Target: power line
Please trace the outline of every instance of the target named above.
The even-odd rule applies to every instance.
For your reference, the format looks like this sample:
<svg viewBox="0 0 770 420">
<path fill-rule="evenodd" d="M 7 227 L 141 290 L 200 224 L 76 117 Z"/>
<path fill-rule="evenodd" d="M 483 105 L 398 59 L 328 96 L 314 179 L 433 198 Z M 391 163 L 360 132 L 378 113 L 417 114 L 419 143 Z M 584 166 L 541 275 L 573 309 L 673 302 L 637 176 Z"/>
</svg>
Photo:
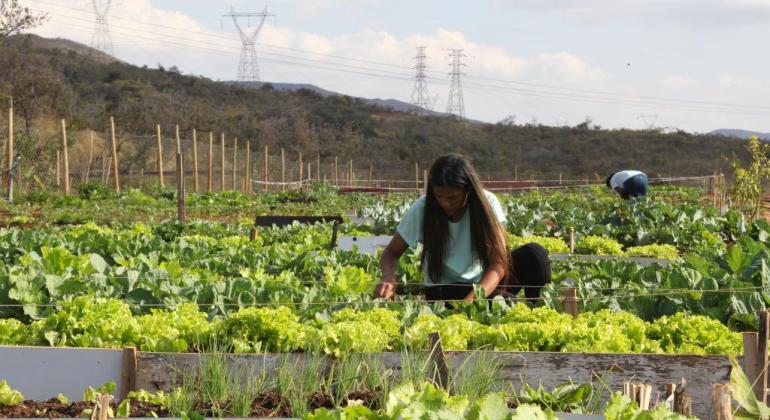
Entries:
<svg viewBox="0 0 770 420">
<path fill-rule="evenodd" d="M 463 54 L 462 49 L 450 49 L 450 56 L 452 59 L 450 77 L 451 75 L 451 80 L 449 94 L 447 104 L 447 114 L 453 114 L 465 118 L 465 112 L 461 78 L 464 75 L 461 70 L 464 65 L 461 61 L 462 57 L 467 57 Z"/>
<path fill-rule="evenodd" d="M 480 83 L 476 82 L 466 85 L 467 88 L 491 94 L 506 91 L 522 96 L 596 103 L 665 109 L 700 112 L 715 112 L 739 115 L 766 117 L 770 114 L 770 108 L 748 106 L 742 105 L 740 109 L 730 108 L 731 104 L 715 103 L 708 103 L 696 101 L 676 100 L 681 103 L 667 103 L 668 98 L 644 97 L 634 97 L 627 95 L 601 93 L 575 89 L 562 89 L 568 92 L 564 92 L 536 89 L 527 89 L 508 85 L 528 85 L 522 82 L 500 80 L 501 84 Z M 279 57 L 286 57 L 290 59 L 324 64 L 326 66 L 318 66 L 295 61 L 290 61 L 278 59 L 269 59 L 274 62 L 307 67 L 317 70 L 325 70 L 399 80 L 410 80 L 414 79 L 406 74 L 363 66 L 352 66 L 340 63 L 306 58 L 283 54 L 263 52 L 263 56 L 267 54 Z M 176 38 L 185 42 L 173 42 L 174 37 L 167 34 L 157 34 L 164 37 L 163 43 L 218 52 L 227 52 L 233 48 L 229 45 L 215 44 L 210 42 Z M 143 37 L 137 34 L 134 28 L 125 28 L 131 32 L 123 33 L 132 39 L 141 38 L 153 41 L 159 41 L 151 37 Z M 85 20 L 81 18 L 57 13 L 58 16 L 78 20 Z M 442 84 L 447 83 L 447 79 L 432 78 Z M 476 78 L 484 80 L 499 80 L 487 78 Z M 155 33 L 150 31 L 142 31 L 150 34 Z"/>
<path fill-rule="evenodd" d="M 664 102 L 674 102 L 688 104 L 706 105 L 735 108 L 745 108 L 750 110 L 770 112 L 770 107 L 766 106 L 740 104 L 710 101 L 705 101 L 643 95 L 639 95 L 605 91 L 575 88 L 538 83 L 526 82 L 479 76 L 471 76 L 465 75 L 466 79 L 509 84 L 520 86 L 537 88 L 560 91 L 566 91 L 591 95 L 609 96 L 618 99 L 630 101 L 648 100 Z M 282 46 L 267 44 L 258 42 L 257 45 L 263 47 L 293 51 L 305 54 L 322 56 L 349 61 L 353 61 L 406 70 L 410 68 L 401 65 L 357 58 L 317 52 Z M 132 19 L 116 16 L 110 18 L 151 26 L 170 29 L 175 31 L 189 33 L 189 29 L 159 24 L 152 24 Z M 70 10 L 82 12 L 82 9 L 63 6 L 41 0 L 30 0 L 30 1 Z M 204 35 L 231 41 L 232 37 L 199 31 L 191 31 Z M 443 74 L 443 72 L 426 70 L 426 73 Z M 164 37 L 168 34 L 157 34 Z M 143 32 L 152 33 L 144 29 Z"/>
</svg>

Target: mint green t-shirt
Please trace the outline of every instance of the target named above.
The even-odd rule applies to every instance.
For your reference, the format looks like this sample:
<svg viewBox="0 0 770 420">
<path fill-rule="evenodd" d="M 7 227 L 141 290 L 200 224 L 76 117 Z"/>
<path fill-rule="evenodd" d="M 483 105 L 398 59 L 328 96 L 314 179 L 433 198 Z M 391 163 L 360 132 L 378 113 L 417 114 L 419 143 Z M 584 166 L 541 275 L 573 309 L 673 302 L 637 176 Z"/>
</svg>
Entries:
<svg viewBox="0 0 770 420">
<path fill-rule="evenodd" d="M 427 264 L 425 265 L 424 276 L 426 284 L 437 283 L 447 284 L 452 283 L 479 283 L 484 270 L 479 259 L 475 255 L 472 245 L 470 229 L 470 210 L 468 207 L 459 222 L 449 222 L 449 230 L 450 238 L 441 278 L 438 282 L 431 282 L 427 272 Z M 404 240 L 412 249 L 423 242 L 423 221 L 425 205 L 425 196 L 422 196 L 411 205 L 399 223 L 397 231 Z M 493 213 L 501 224 L 506 224 L 505 214 L 499 201 L 492 192 L 484 191 Z"/>
</svg>

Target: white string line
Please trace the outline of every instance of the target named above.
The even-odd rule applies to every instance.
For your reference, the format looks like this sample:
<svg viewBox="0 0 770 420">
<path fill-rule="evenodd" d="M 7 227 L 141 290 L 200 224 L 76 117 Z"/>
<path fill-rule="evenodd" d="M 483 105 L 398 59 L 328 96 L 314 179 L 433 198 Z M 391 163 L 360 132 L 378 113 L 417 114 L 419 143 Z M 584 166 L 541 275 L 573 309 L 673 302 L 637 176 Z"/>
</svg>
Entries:
<svg viewBox="0 0 770 420">
<path fill-rule="evenodd" d="M 139 307 L 166 307 L 181 304 L 193 304 L 200 307 L 222 306 L 227 307 L 257 307 L 280 306 L 313 306 L 324 305 L 328 306 L 341 305 L 349 306 L 379 304 L 404 304 L 450 302 L 468 302 L 463 299 L 426 300 L 420 299 L 386 300 L 358 301 L 352 300 L 308 302 L 297 302 L 293 301 L 281 302 L 224 303 L 177 302 L 173 303 L 137 303 L 124 299 L 113 299 Z M 729 293 L 759 291 L 760 287 L 743 288 L 712 290 L 700 290 L 684 289 L 660 292 L 593 296 L 585 297 L 577 297 L 577 301 L 599 301 L 620 298 L 629 298 L 671 296 L 694 294 L 717 293 Z M 0 304 L 0 308 L 46 307 L 55 308 L 68 301 L 60 301 L 53 303 L 38 304 L 34 303 L 22 304 Z M 532 301 L 559 300 L 564 298 L 563 296 L 541 297 L 530 298 L 522 297 L 511 297 L 510 300 L 525 300 Z"/>
</svg>

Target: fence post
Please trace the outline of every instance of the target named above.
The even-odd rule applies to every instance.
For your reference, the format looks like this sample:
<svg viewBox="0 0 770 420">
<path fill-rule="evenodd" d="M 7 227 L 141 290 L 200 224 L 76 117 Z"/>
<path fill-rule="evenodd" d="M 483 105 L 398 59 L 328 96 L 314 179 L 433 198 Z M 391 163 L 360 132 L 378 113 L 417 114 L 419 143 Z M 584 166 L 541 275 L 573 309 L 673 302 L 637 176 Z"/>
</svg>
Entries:
<svg viewBox="0 0 770 420">
<path fill-rule="evenodd" d="M 428 170 L 424 169 L 423 172 L 423 186 L 424 194 L 427 195 L 428 183 Z"/>
<path fill-rule="evenodd" d="M 112 154 L 112 162 L 114 179 L 114 183 L 115 191 L 119 193 L 120 191 L 119 166 L 117 152 L 114 117 L 111 116 L 110 119 L 111 134 Z"/>
<path fill-rule="evenodd" d="M 266 192 L 268 191 L 269 173 L 269 157 L 268 153 L 269 153 L 268 145 L 265 145 L 264 152 L 264 191 Z"/>
<path fill-rule="evenodd" d="M 226 189 L 225 180 L 225 163 L 226 159 L 225 154 L 226 150 L 225 149 L 225 137 L 224 133 L 222 133 L 221 138 L 221 190 L 223 193 Z"/>
<path fill-rule="evenodd" d="M 284 148 L 281 148 L 281 191 L 285 191 L 285 152 Z"/>
<path fill-rule="evenodd" d="M 237 180 L 237 152 L 238 138 L 235 136 L 233 146 L 233 151 L 232 174 L 232 191 L 238 191 Z"/>
<path fill-rule="evenodd" d="M 66 128 L 66 123 L 65 119 L 61 119 L 62 137 L 63 158 L 64 180 L 64 191 L 66 195 L 70 195 L 69 165 L 68 156 L 68 146 Z"/>
<path fill-rule="evenodd" d="M 157 147 L 158 153 L 157 157 L 159 178 L 160 186 L 165 187 L 164 180 L 163 151 L 162 140 L 161 127 L 159 123 L 156 127 L 157 141 Z"/>
<path fill-rule="evenodd" d="M 748 379 L 752 385 L 752 387 L 754 394 L 758 399 L 761 398 L 761 387 L 759 381 L 760 377 L 759 366 L 759 352 L 758 334 L 754 332 L 742 332 L 743 344 L 743 351 L 744 359 L 743 368 Z"/>
<path fill-rule="evenodd" d="M 354 180 L 353 166 L 353 159 L 350 159 L 349 164 L 349 171 L 348 176 L 349 180 L 349 184 L 352 188 Z"/>
<path fill-rule="evenodd" d="M 212 192 L 213 188 L 213 131 L 210 131 L 209 136 L 208 160 L 207 183 L 207 192 Z"/>
<path fill-rule="evenodd" d="M 246 163 L 244 179 L 244 186 L 243 190 L 244 194 L 250 193 L 251 187 L 251 169 L 250 144 L 250 140 L 246 140 Z"/>
<path fill-rule="evenodd" d="M 415 163 L 415 190 L 418 195 L 420 194 L 420 189 L 419 185 L 420 181 L 419 172 L 419 165 L 416 161 Z"/>
<path fill-rule="evenodd" d="M 180 134 L 179 125 L 175 125 L 175 131 L 176 147 L 176 151 L 177 155 L 182 153 L 181 144 Z"/>
<path fill-rule="evenodd" d="M 565 313 L 570 314 L 575 319 L 578 315 L 579 311 L 578 307 L 577 288 L 573 287 L 568 287 L 563 290 L 563 305 Z"/>
<path fill-rule="evenodd" d="M 7 165 L 8 176 L 7 181 L 8 199 L 9 203 L 13 201 L 13 185 L 14 163 L 14 119 L 13 102 L 12 98 L 9 98 L 8 121 L 8 132 Z"/>
<path fill-rule="evenodd" d="M 334 172 L 335 186 L 339 186 L 338 167 L 338 158 L 336 155 L 334 158 Z"/>
<path fill-rule="evenodd" d="M 183 160 L 183 156 L 180 152 L 176 154 L 177 180 L 178 210 L 178 222 L 184 222 L 186 214 L 185 207 L 185 192 L 184 177 Z"/>
<path fill-rule="evenodd" d="M 84 183 L 88 183 L 90 178 L 90 171 L 92 164 L 93 160 L 94 138 L 94 134 L 93 130 L 89 130 L 90 137 L 89 156 L 88 163 L 83 180 L 84 180 Z"/>
<path fill-rule="evenodd" d="M 759 320 L 757 358 L 758 356 L 757 363 L 758 380 L 755 388 L 755 395 L 759 389 L 758 400 L 766 404 L 767 400 L 768 374 L 767 370 L 768 362 L 768 343 L 770 328 L 770 318 L 767 310 L 760 311 L 758 316 Z"/>
<path fill-rule="evenodd" d="M 123 355 L 121 377 L 121 391 L 119 397 L 120 401 L 126 399 L 128 392 L 136 390 L 137 368 L 137 351 L 135 347 L 127 347 L 123 349 Z"/>
<path fill-rule="evenodd" d="M 317 157 L 317 164 L 316 179 L 319 183 L 320 181 L 321 169 L 321 161 L 320 154 L 318 154 Z M 308 174 L 308 178 L 311 178 L 312 176 L 309 172 Z"/>
<path fill-rule="evenodd" d="M 58 150 L 56 150 L 56 164 L 55 183 L 58 188 L 61 184 L 61 152 Z"/>
<path fill-rule="evenodd" d="M 194 192 L 197 193 L 199 192 L 198 156 L 197 149 L 197 131 L 194 127 L 192 131 L 193 155 L 193 160 L 194 182 Z"/>
<path fill-rule="evenodd" d="M 302 188 L 302 184 L 304 176 L 303 170 L 304 172 L 303 159 L 302 153 L 300 150 L 298 160 L 299 158 L 299 166 L 298 164 L 299 170 L 299 185 L 300 189 Z M 308 177 L 312 176 L 311 175 L 309 170 L 308 173 Z"/>
</svg>

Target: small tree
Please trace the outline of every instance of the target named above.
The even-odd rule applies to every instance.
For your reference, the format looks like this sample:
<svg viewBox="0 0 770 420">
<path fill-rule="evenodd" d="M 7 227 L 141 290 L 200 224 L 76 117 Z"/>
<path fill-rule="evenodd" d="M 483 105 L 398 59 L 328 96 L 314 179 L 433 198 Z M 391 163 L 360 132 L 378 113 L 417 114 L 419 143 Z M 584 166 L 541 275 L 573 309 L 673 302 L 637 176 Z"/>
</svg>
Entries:
<svg viewBox="0 0 770 420">
<path fill-rule="evenodd" d="M 761 204 L 763 189 L 763 181 L 770 179 L 770 144 L 760 142 L 757 136 L 752 136 L 748 141 L 747 148 L 751 156 L 751 162 L 747 168 L 743 168 L 738 161 L 733 160 L 734 179 L 730 193 L 732 201 L 735 205 L 744 215 L 748 220 L 755 220 L 759 215 Z"/>
<path fill-rule="evenodd" d="M 0 0 L 0 43 L 2 43 L 3 39 L 26 29 L 40 25 L 48 19 L 47 14 L 43 13 L 35 13 L 28 8 L 20 5 L 18 0 Z"/>
</svg>

